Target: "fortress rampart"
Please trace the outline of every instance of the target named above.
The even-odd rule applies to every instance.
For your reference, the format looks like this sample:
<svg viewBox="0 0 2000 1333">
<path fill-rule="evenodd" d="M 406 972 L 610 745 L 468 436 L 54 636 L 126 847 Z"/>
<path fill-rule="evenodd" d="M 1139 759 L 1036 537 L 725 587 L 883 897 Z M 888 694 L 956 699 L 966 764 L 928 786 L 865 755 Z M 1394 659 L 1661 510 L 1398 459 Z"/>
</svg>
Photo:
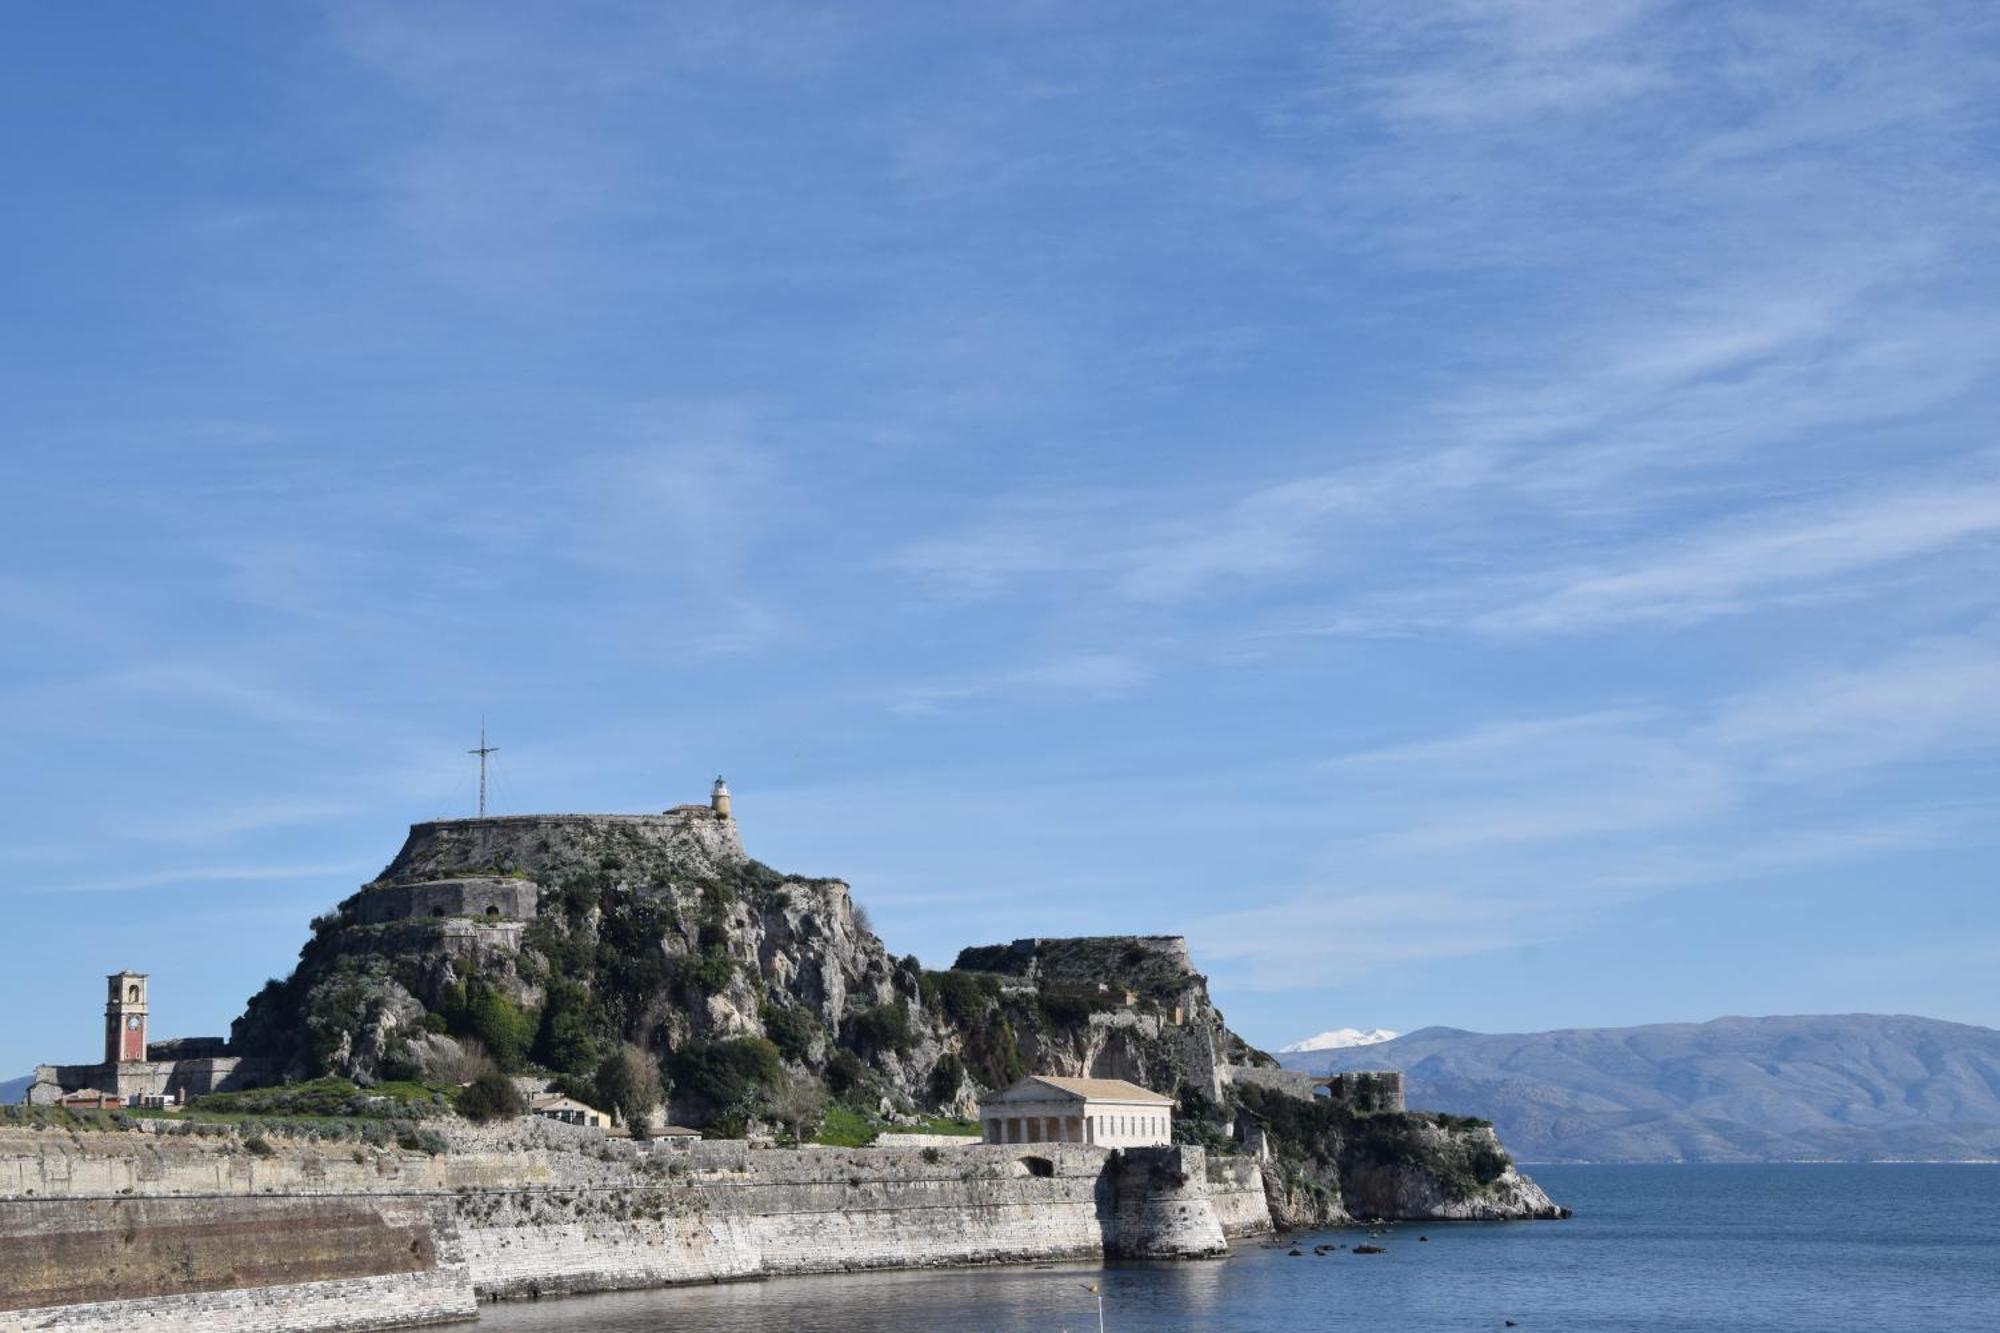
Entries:
<svg viewBox="0 0 2000 1333">
<path fill-rule="evenodd" d="M 1325 1075 L 1261 1066 L 1231 1065 L 1224 1070 L 1227 1082 L 1249 1084 L 1301 1098 L 1323 1096 L 1357 1114 L 1399 1113 L 1406 1109 L 1404 1075 L 1399 1071 L 1359 1071 Z"/>
<path fill-rule="evenodd" d="M 353 919 L 365 925 L 412 918 L 472 916 L 527 921 L 536 915 L 540 887 L 530 879 L 504 877 L 463 877 L 366 886 L 356 897 L 352 909 Z"/>
<path fill-rule="evenodd" d="M 246 1152 L 239 1141 L 161 1135 L 0 1132 L 0 1292 L 0 1330 L 200 1326 L 215 1333 L 381 1329 L 471 1315 L 476 1299 L 595 1291 L 786 1274 L 1032 1261 L 1108 1254 L 1155 1258 L 1219 1255 L 1227 1237 L 1271 1229 L 1258 1166 L 1181 1147 L 1122 1152 L 1068 1144 L 912 1149 L 744 1150 L 741 1144 L 696 1144 L 690 1149 L 602 1140 L 589 1132 L 539 1121 L 498 1131 L 453 1131 L 454 1151 L 436 1156 L 347 1145 L 286 1144 L 267 1157 Z M 303 1235 L 316 1226 L 340 1245 Z"/>
<path fill-rule="evenodd" d="M 734 818 L 704 805 L 682 805 L 657 814 L 566 814 L 522 815 L 431 821 L 412 825 L 402 848 L 377 882 L 406 882 L 501 874 L 535 877 L 551 865 L 606 865 L 643 854 L 665 855 L 694 873 L 746 859 Z"/>
<path fill-rule="evenodd" d="M 24 1100 L 31 1104 L 55 1104 L 65 1092 L 89 1088 L 100 1089 L 125 1098 L 168 1095 L 180 1101 L 214 1092 L 230 1091 L 270 1081 L 275 1072 L 266 1061 L 229 1056 L 220 1056 L 113 1064 L 37 1066 Z"/>
</svg>

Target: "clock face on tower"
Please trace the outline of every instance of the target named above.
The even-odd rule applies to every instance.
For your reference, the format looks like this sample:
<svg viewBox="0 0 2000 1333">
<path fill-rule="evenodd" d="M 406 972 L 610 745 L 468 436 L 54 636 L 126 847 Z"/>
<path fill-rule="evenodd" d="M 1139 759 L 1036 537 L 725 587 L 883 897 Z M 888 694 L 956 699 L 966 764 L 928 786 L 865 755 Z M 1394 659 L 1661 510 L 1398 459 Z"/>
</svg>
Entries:
<svg viewBox="0 0 2000 1333">
<path fill-rule="evenodd" d="M 136 1015 L 128 1017 L 126 1025 L 128 1030 L 136 1032 L 139 1028 L 140 1024 L 140 1018 Z"/>
</svg>

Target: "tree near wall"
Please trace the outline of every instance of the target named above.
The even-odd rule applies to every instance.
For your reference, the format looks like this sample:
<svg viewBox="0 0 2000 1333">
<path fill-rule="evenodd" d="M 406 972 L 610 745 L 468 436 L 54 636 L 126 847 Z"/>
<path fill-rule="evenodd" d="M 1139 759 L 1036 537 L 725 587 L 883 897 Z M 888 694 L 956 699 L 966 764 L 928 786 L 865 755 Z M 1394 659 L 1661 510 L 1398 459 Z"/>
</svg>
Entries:
<svg viewBox="0 0 2000 1333">
<path fill-rule="evenodd" d="M 827 1105 L 827 1094 L 818 1080 L 786 1070 L 766 1093 L 766 1107 L 773 1120 L 791 1130 L 796 1147 L 809 1132 L 816 1132 Z"/>
<path fill-rule="evenodd" d="M 653 1057 L 635 1045 L 622 1042 L 598 1067 L 594 1081 L 598 1106 L 618 1118 L 637 1134 L 641 1133 L 651 1114 L 660 1103 L 662 1088 L 660 1069 Z"/>
</svg>

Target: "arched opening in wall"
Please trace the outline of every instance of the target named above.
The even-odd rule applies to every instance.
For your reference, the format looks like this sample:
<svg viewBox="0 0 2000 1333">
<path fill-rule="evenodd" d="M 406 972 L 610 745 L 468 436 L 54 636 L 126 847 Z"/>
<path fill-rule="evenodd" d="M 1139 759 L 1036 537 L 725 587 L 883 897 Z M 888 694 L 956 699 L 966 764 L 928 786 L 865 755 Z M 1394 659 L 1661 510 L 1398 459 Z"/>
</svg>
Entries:
<svg viewBox="0 0 2000 1333">
<path fill-rule="evenodd" d="M 489 917 L 496 917 L 500 915 L 499 910 L 497 906 L 489 905 L 485 910 L 485 915 Z"/>
<path fill-rule="evenodd" d="M 138 1003 L 140 996 L 139 987 L 135 984 L 129 986 L 127 992 L 127 1001 L 133 1003 Z"/>
<path fill-rule="evenodd" d="M 1028 1156 L 1020 1159 L 1031 1177 L 1046 1178 L 1053 1177 L 1055 1173 L 1054 1163 L 1049 1159 L 1038 1156 Z"/>
<path fill-rule="evenodd" d="M 432 909 L 431 914 L 434 917 L 441 918 L 446 915 L 443 907 L 436 907 Z"/>
</svg>

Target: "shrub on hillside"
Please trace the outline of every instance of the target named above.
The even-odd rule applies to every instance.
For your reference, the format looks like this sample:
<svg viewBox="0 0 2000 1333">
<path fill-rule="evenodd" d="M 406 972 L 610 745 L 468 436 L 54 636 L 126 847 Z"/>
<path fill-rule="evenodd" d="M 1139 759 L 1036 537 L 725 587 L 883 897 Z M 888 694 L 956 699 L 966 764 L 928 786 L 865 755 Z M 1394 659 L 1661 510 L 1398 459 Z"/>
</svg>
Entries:
<svg viewBox="0 0 2000 1333">
<path fill-rule="evenodd" d="M 999 983 L 997 977 L 952 969 L 941 971 L 927 971 L 922 974 L 922 993 L 926 1003 L 936 1006 L 954 1024 L 964 1030 L 980 1022 L 999 995 Z"/>
<path fill-rule="evenodd" d="M 455 1109 L 467 1119 L 480 1123 L 519 1116 L 525 1109 L 520 1093 L 511 1080 L 495 1069 L 489 1069 L 459 1091 L 455 1099 Z"/>
<path fill-rule="evenodd" d="M 904 1055 L 911 1049 L 912 1041 L 907 1003 L 900 998 L 891 1002 L 873 1006 L 860 1012 L 853 1020 L 853 1031 L 857 1041 L 875 1051 L 892 1051 Z"/>
<path fill-rule="evenodd" d="M 676 974 L 693 993 L 702 996 L 716 994 L 726 989 L 736 972 L 736 963 L 720 944 L 711 944 L 696 952 L 681 956 L 674 964 Z"/>
<path fill-rule="evenodd" d="M 785 1060 L 802 1063 L 809 1058 L 815 1041 L 824 1031 L 817 1017 L 801 1005 L 779 1002 L 765 1005 L 761 1015 L 767 1035 Z"/>
<path fill-rule="evenodd" d="M 941 1057 L 931 1072 L 928 1082 L 929 1100 L 935 1105 L 945 1105 L 954 1102 L 966 1075 L 966 1069 L 962 1060 L 955 1054 L 948 1053 Z"/>
<path fill-rule="evenodd" d="M 503 992 L 476 980 L 447 987 L 441 1007 L 452 1033 L 476 1037 L 503 1071 L 518 1070 L 528 1057 L 539 1023 L 534 1011 L 525 1011 Z"/>
<path fill-rule="evenodd" d="M 676 1086 L 718 1114 L 749 1111 L 762 1091 L 778 1083 L 782 1066 L 777 1046 L 762 1037 L 695 1041 L 678 1051 L 671 1061 Z"/>
<path fill-rule="evenodd" d="M 549 987 L 533 1049 L 535 1056 L 544 1067 L 560 1072 L 588 1077 L 602 1060 L 603 1048 L 600 1037 L 605 1027 L 602 1011 L 589 990 L 577 980 L 556 981 Z"/>
</svg>

